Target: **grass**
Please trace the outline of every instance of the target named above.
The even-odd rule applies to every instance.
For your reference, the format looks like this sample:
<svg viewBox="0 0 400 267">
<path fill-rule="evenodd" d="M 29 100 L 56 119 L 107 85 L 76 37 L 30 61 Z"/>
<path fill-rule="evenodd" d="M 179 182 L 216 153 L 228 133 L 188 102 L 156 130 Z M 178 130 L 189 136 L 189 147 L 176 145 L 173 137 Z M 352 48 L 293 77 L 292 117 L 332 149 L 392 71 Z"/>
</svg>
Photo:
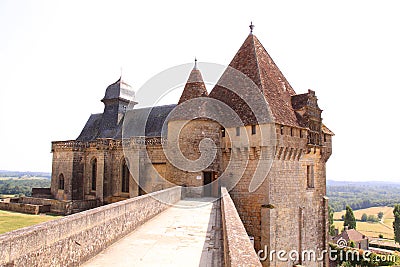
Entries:
<svg viewBox="0 0 400 267">
<path fill-rule="evenodd" d="M 33 215 L 14 212 L 0 210 L 0 234 L 1 234 L 18 229 L 28 226 L 34 225 L 40 223 L 56 219 L 61 217 L 62 216 L 44 215 Z"/>
<path fill-rule="evenodd" d="M 363 213 L 365 213 L 368 215 L 373 215 L 377 216 L 378 212 L 382 211 L 384 214 L 382 222 L 376 223 L 367 222 L 363 222 L 357 221 L 357 230 L 362 233 L 369 237 L 374 237 L 378 238 L 380 233 L 385 237 L 383 238 L 387 238 L 394 239 L 393 224 L 394 219 L 393 212 L 393 207 L 372 207 L 367 209 L 355 210 L 354 214 L 357 220 L 360 220 Z M 339 233 L 343 228 L 343 221 L 339 221 L 340 217 L 345 214 L 345 211 L 334 212 L 334 224 L 337 229 L 339 229 Z"/>
</svg>

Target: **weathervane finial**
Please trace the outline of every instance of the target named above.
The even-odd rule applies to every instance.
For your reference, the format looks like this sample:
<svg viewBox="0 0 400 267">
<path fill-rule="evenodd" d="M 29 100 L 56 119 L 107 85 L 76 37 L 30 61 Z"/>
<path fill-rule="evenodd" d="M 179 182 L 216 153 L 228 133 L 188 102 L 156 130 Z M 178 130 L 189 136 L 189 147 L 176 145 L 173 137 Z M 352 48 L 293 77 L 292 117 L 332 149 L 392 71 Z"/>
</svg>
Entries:
<svg viewBox="0 0 400 267">
<path fill-rule="evenodd" d="M 251 20 L 251 24 L 249 26 L 250 30 L 250 34 L 254 33 L 253 32 L 254 27 L 255 27 L 252 22 Z"/>
</svg>

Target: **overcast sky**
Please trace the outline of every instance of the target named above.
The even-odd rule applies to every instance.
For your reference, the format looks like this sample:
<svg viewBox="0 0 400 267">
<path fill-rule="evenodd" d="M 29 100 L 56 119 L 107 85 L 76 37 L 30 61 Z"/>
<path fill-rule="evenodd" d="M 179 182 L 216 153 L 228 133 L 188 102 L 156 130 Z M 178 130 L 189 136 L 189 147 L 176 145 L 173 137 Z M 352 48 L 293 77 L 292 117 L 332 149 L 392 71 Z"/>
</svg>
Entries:
<svg viewBox="0 0 400 267">
<path fill-rule="evenodd" d="M 1 143 L 0 169 L 27 171 L 51 171 L 51 141 L 76 139 L 91 113 L 101 113 L 104 105 L 100 102 L 107 86 L 118 79 L 122 66 L 124 79 L 136 89 L 157 73 L 177 65 L 192 62 L 195 56 L 201 61 L 227 65 L 248 35 L 250 20 L 255 24 L 254 32 L 298 94 L 311 89 L 316 91 L 323 114 L 324 123 L 335 132 L 332 156 L 327 165 L 327 178 L 338 180 L 385 180 L 400 181 L 399 162 L 400 140 L 398 136 L 400 132 L 398 121 L 400 88 L 399 84 L 400 42 L 399 30 L 400 22 L 398 1 L 268 1 L 235 3 L 231 1 L 61 1 L 27 1 L 1 0 L 0 5 L 0 136 Z"/>
</svg>

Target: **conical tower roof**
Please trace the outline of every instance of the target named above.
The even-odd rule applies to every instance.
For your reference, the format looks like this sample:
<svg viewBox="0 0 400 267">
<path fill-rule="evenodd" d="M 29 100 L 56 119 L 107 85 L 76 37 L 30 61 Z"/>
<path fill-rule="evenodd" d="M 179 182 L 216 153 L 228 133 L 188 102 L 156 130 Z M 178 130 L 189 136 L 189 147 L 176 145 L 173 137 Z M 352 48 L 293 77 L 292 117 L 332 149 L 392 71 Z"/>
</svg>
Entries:
<svg viewBox="0 0 400 267">
<path fill-rule="evenodd" d="M 208 94 L 200 71 L 197 67 L 197 61 L 195 58 L 195 63 L 194 67 L 191 72 L 188 79 L 181 96 L 178 103 L 179 104 L 190 99 L 196 98 L 199 97 L 204 97 L 208 96 Z"/>
<path fill-rule="evenodd" d="M 267 102 L 272 113 L 273 119 L 277 123 L 294 126 L 298 126 L 297 118 L 291 104 L 291 96 L 296 94 L 292 87 L 281 72 L 265 49 L 255 35 L 251 32 L 242 45 L 234 57 L 229 66 L 243 73 L 254 82 L 264 95 Z M 249 107 L 236 95 L 232 92 L 222 86 L 216 85 L 210 93 L 210 97 L 217 99 L 222 101 L 235 110 L 246 124 L 252 124 L 256 122 L 253 114 Z M 220 80 L 224 79 L 225 71 Z"/>
</svg>

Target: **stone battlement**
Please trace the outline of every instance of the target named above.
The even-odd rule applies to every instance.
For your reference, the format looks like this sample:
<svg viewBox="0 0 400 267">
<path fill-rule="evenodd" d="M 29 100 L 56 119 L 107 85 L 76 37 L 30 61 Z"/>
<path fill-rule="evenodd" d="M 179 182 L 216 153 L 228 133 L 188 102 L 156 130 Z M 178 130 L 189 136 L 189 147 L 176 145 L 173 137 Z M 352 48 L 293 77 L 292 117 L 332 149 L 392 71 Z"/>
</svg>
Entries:
<svg viewBox="0 0 400 267">
<path fill-rule="evenodd" d="M 93 141 L 86 141 L 88 142 L 72 140 L 64 141 L 56 141 L 52 142 L 52 152 L 57 151 L 64 150 L 77 151 L 89 148 L 104 149 L 104 150 L 111 149 L 121 149 L 124 147 L 133 147 L 136 145 L 144 145 L 148 146 L 157 145 L 163 145 L 168 141 L 164 138 L 160 137 L 132 137 L 128 139 L 120 139 L 100 138 Z"/>
</svg>

